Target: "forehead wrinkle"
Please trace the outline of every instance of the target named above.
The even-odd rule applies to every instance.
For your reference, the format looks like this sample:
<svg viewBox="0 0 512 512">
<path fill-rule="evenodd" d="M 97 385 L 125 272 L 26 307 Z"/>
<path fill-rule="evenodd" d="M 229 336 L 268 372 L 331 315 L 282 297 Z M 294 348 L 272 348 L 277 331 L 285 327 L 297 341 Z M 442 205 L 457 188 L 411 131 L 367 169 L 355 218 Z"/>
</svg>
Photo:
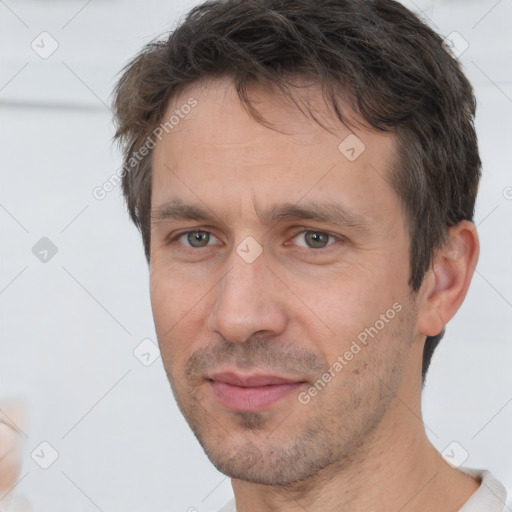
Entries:
<svg viewBox="0 0 512 512">
<path fill-rule="evenodd" d="M 350 227 L 355 229 L 366 230 L 370 227 L 372 220 L 367 214 L 354 212 L 335 203 L 313 201 L 302 205 L 287 203 L 275 204 L 264 210 L 255 205 L 255 212 L 261 223 L 267 226 L 286 221 L 299 220 L 310 220 L 333 225 L 341 225 Z M 220 221 L 223 225 L 227 224 L 209 208 L 193 203 L 185 203 L 179 198 L 173 198 L 152 209 L 151 215 L 152 223 L 156 223 L 168 220 L 189 220 L 205 222 Z"/>
</svg>

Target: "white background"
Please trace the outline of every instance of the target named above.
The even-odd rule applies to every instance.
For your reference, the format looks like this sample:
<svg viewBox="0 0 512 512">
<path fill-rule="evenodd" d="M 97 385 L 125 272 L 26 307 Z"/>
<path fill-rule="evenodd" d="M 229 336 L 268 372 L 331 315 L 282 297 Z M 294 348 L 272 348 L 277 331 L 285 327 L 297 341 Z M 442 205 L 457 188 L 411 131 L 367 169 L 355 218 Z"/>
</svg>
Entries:
<svg viewBox="0 0 512 512">
<path fill-rule="evenodd" d="M 156 342 L 148 294 L 148 272 L 139 235 L 129 221 L 118 187 L 100 201 L 94 198 L 91 191 L 108 180 L 120 168 L 120 157 L 110 144 L 113 128 L 108 107 L 116 73 L 145 43 L 171 28 L 195 1 L 42 1 L 0 0 L 0 129 L 1 161 L 0 214 L 1 238 L 0 307 L 1 314 L 0 399 L 16 398 L 25 402 L 30 416 L 20 480 L 12 494 L 28 498 L 34 511 L 185 511 L 193 506 L 200 512 L 217 510 L 231 495 L 230 481 L 211 466 L 177 409 L 159 358 L 146 368 L 132 352 L 145 337 Z M 478 104 L 477 124 L 484 172 L 475 216 L 481 239 L 481 258 L 466 302 L 448 327 L 446 335 L 434 357 L 424 393 L 424 419 L 430 439 L 440 451 L 456 439 L 470 455 L 464 466 L 489 469 L 506 485 L 512 505 L 512 270 L 510 265 L 512 250 L 511 150 L 512 142 L 512 0 L 418 1 L 405 3 L 445 36 L 456 30 L 470 45 L 460 58 L 477 94 Z M 43 440 L 48 442 L 60 453 L 54 464 L 44 471 L 29 456 Z M 59 47 L 48 59 L 41 59 L 29 45 L 44 30 L 58 42 Z M 35 257 L 31 248 L 44 236 L 56 245 L 58 253 L 45 264 Z"/>
</svg>

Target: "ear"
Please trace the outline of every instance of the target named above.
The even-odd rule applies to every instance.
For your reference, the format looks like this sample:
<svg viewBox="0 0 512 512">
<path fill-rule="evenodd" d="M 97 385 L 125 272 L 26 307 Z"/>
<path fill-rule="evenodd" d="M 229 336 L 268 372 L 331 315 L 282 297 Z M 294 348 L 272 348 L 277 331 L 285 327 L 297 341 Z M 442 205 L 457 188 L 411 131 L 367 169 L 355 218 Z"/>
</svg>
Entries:
<svg viewBox="0 0 512 512">
<path fill-rule="evenodd" d="M 479 256 L 479 240 L 475 225 L 467 220 L 463 220 L 449 229 L 449 238 L 444 246 L 437 250 L 431 270 L 426 275 L 419 292 L 420 298 L 418 321 L 418 329 L 424 336 L 435 336 L 440 333 L 447 323 L 455 314 L 465 299 Z"/>
</svg>

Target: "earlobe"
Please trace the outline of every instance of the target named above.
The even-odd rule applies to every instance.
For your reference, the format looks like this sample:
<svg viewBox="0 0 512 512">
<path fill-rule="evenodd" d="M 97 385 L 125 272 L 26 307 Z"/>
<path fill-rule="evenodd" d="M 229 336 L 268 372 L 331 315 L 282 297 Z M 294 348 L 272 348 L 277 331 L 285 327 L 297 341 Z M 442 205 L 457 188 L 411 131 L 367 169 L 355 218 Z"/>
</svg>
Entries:
<svg viewBox="0 0 512 512">
<path fill-rule="evenodd" d="M 463 302 L 468 290 L 479 256 L 479 241 L 475 225 L 468 221 L 464 220 L 449 229 L 449 238 L 445 245 L 436 252 L 434 263 L 431 270 L 425 278 L 420 291 L 420 303 L 418 321 L 418 328 L 421 333 L 427 336 L 434 336 L 440 333 L 447 323 L 455 314 Z"/>
</svg>

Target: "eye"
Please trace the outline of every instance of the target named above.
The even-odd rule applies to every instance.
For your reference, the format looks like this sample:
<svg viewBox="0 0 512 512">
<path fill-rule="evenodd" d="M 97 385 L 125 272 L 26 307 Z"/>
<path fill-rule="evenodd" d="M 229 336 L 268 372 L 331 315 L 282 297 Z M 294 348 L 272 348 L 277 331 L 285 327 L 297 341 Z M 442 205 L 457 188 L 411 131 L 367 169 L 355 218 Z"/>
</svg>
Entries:
<svg viewBox="0 0 512 512">
<path fill-rule="evenodd" d="M 293 238 L 299 246 L 308 249 L 323 249 L 343 239 L 325 232 L 312 230 L 305 230 L 296 234 Z M 190 230 L 177 235 L 168 243 L 178 242 L 186 248 L 202 248 L 213 245 L 220 245 L 219 241 L 213 234 L 208 231 L 202 230 Z M 208 243 L 215 239 L 218 243 Z M 299 240 L 303 241 L 300 244 Z"/>
<path fill-rule="evenodd" d="M 205 247 L 213 244 L 209 244 L 211 237 L 215 238 L 211 233 L 207 231 L 197 230 L 193 230 L 182 233 L 176 236 L 171 242 L 178 241 L 186 247 L 195 248 L 200 248 Z"/>
<path fill-rule="evenodd" d="M 329 246 L 336 242 L 339 238 L 329 234 L 321 231 L 316 231 L 311 230 L 307 231 L 303 231 L 295 235 L 293 239 L 301 239 L 305 241 L 305 245 L 298 244 L 299 246 L 307 248 L 317 249 L 321 249 Z M 328 243 L 330 238 L 333 242 Z"/>
</svg>

